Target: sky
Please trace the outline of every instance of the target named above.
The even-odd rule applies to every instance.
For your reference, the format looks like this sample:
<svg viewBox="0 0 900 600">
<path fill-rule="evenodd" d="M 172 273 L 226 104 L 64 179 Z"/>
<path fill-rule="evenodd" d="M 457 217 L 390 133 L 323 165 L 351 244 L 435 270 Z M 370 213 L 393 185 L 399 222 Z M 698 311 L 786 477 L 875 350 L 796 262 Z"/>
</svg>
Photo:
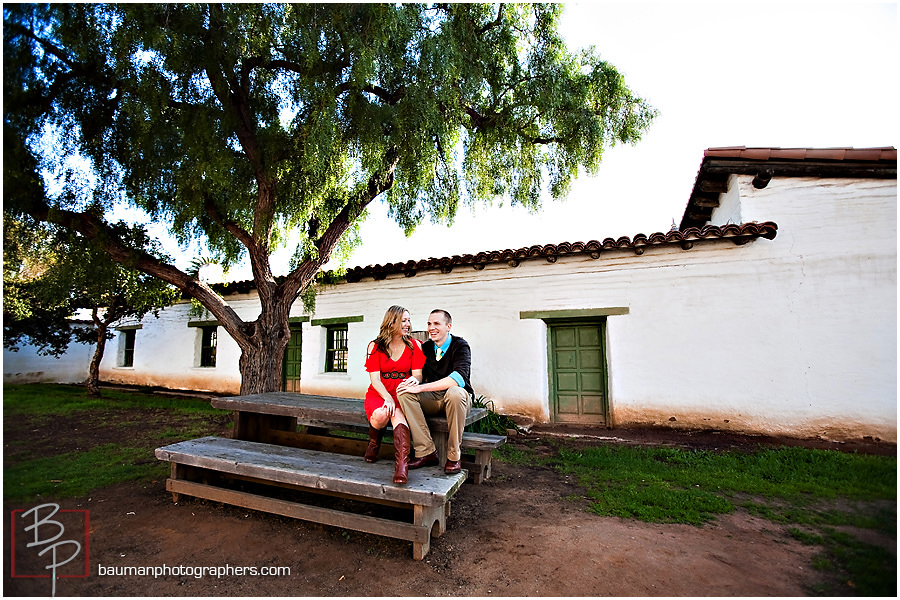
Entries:
<svg viewBox="0 0 900 600">
<path fill-rule="evenodd" d="M 386 215 L 386 207 L 376 200 L 361 230 L 363 242 L 345 265 L 351 267 L 545 244 L 665 232 L 680 221 L 706 148 L 725 146 L 803 148 L 898 146 L 898 3 L 849 2 L 782 2 L 624 3 L 599 2 L 565 3 L 560 29 L 571 50 L 593 45 L 601 57 L 621 71 L 629 88 L 659 110 L 659 115 L 640 142 L 608 149 L 597 175 L 578 177 L 565 201 L 546 199 L 540 213 L 531 214 L 517 206 L 461 208 L 452 227 L 423 223 L 409 239 Z M 273 272 L 286 275 L 289 249 L 273 254 Z M 240 265 L 229 272 L 228 280 L 252 279 L 249 268 Z"/>
</svg>

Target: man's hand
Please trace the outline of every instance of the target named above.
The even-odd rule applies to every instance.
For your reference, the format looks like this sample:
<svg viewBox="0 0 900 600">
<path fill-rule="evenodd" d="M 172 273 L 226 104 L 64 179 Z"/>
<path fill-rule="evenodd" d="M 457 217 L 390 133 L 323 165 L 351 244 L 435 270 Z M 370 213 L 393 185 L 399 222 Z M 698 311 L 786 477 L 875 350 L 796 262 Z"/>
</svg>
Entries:
<svg viewBox="0 0 900 600">
<path fill-rule="evenodd" d="M 398 386 L 396 390 L 397 395 L 405 393 L 411 393 L 416 394 L 422 391 L 421 386 L 418 381 L 413 377 L 409 377 L 401 382 Z"/>
</svg>

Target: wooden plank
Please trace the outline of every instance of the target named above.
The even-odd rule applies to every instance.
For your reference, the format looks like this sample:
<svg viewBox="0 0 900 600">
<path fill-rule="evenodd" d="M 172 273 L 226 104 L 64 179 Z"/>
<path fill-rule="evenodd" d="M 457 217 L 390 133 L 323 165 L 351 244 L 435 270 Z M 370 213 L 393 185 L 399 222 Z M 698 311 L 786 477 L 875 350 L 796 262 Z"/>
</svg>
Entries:
<svg viewBox="0 0 900 600">
<path fill-rule="evenodd" d="M 368 441 L 331 435 L 324 436 L 282 431 L 268 431 L 266 442 L 279 445 L 323 451 L 361 457 L 364 453 Z M 491 471 L 491 451 L 501 446 L 507 441 L 506 436 L 466 432 L 463 437 L 461 447 L 463 454 L 463 468 L 469 471 L 469 481 L 477 485 L 490 477 Z M 381 444 L 379 455 L 380 460 L 393 461 L 394 447 L 386 441 Z M 466 461 L 466 455 L 475 452 L 475 462 Z M 441 434 L 437 431 L 433 439 L 441 439 Z"/>
<path fill-rule="evenodd" d="M 354 438 L 318 435 L 304 433 L 284 431 L 268 431 L 266 442 L 279 445 L 336 453 L 352 456 L 363 457 L 369 441 Z M 393 445 L 383 443 L 380 455 L 387 456 L 386 450 L 393 454 Z"/>
<path fill-rule="evenodd" d="M 427 543 L 430 538 L 432 525 L 428 523 L 417 525 L 366 515 L 360 515 L 332 509 L 312 506 L 294 502 L 187 481 L 168 479 L 167 490 L 173 493 L 177 493 L 242 507 L 337 527 L 419 543 Z"/>
<path fill-rule="evenodd" d="M 267 432 L 271 430 L 297 430 L 297 418 L 280 415 L 256 413 L 234 412 L 233 417 L 234 428 L 232 438 L 259 441 L 267 441 Z"/>
<path fill-rule="evenodd" d="M 344 454 L 350 456 L 363 456 L 368 442 L 367 440 L 329 435 L 325 436 L 283 431 L 268 431 L 266 442 L 279 445 Z M 467 432 L 462 437 L 461 449 L 465 451 L 489 451 L 505 444 L 507 440 L 506 436 L 483 434 L 478 434 Z M 385 441 L 380 445 L 379 460 L 393 460 L 394 447 L 388 440 L 389 430 Z"/>
<path fill-rule="evenodd" d="M 469 462 L 464 455 L 461 461 L 461 465 L 469 474 L 469 478 L 474 485 L 479 485 L 489 478 L 490 474 L 490 464 L 484 464 L 476 462 Z"/>
<path fill-rule="evenodd" d="M 498 448 L 507 442 L 507 436 L 484 434 L 480 434 L 465 432 L 462 437 L 461 448 L 468 449 L 478 449 Z"/>
<path fill-rule="evenodd" d="M 282 431 L 269 431 L 266 436 L 266 442 L 279 445 L 323 451 L 361 457 L 365 451 L 368 440 L 332 435 L 314 435 L 305 433 Z M 461 450 L 474 451 L 495 449 L 505 444 L 507 440 L 506 436 L 483 434 L 478 434 L 467 432 L 462 437 Z M 379 460 L 393 460 L 394 447 L 389 441 L 390 429 L 388 429 L 379 453 Z"/>
<path fill-rule="evenodd" d="M 191 467 L 192 472 L 185 477 L 173 477 L 173 479 L 180 479 L 214 485 L 231 489 L 234 482 L 246 482 L 263 485 L 267 487 L 285 489 L 303 493 L 380 505 L 411 511 L 414 506 L 408 503 L 391 501 L 378 498 L 361 497 L 357 495 L 342 493 L 321 489 L 308 488 L 291 484 L 269 480 L 264 481 L 248 476 L 224 473 L 195 467 Z"/>
<path fill-rule="evenodd" d="M 446 516 L 447 512 L 443 506 L 431 507 L 416 506 L 414 509 L 414 525 L 429 527 L 429 531 L 437 538 L 446 531 Z M 417 541 L 413 543 L 413 558 L 421 561 L 430 549 L 430 535 L 429 538 L 423 541 Z"/>
<path fill-rule="evenodd" d="M 242 411 L 295 417 L 306 424 L 327 423 L 340 423 L 368 425 L 363 408 L 363 400 L 284 392 L 269 392 L 269 393 L 230 397 L 214 398 L 211 402 L 212 406 L 220 409 Z"/>
<path fill-rule="evenodd" d="M 338 454 L 224 438 L 207 437 L 173 444 L 156 450 L 156 457 L 162 460 L 229 473 L 305 487 L 411 504 L 427 506 L 442 504 L 459 489 L 466 477 L 465 472 L 455 475 L 447 475 L 435 468 L 424 468 L 411 473 L 407 485 L 392 484 L 393 464 L 388 462 L 366 463 L 360 458 Z"/>
<path fill-rule="evenodd" d="M 450 431 L 445 416 L 433 416 L 426 419 L 428 423 L 429 427 L 432 431 L 440 431 L 445 432 Z M 488 409 L 481 407 L 473 407 L 468 410 L 465 425 L 467 426 L 482 419 L 488 415 Z"/>
</svg>

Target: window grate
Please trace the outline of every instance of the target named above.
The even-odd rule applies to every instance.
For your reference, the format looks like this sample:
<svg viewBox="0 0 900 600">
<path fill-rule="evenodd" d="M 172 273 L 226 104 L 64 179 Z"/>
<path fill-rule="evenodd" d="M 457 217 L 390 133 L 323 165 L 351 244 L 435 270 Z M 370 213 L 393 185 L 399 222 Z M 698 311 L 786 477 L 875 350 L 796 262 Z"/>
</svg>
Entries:
<svg viewBox="0 0 900 600">
<path fill-rule="evenodd" d="M 122 367 L 133 367 L 134 361 L 134 353 L 136 334 L 136 330 L 130 329 L 122 332 L 124 336 Z"/>
<path fill-rule="evenodd" d="M 347 372 L 348 354 L 348 330 L 346 325 L 331 326 L 327 328 L 327 342 L 325 372 Z"/>
<path fill-rule="evenodd" d="M 217 326 L 205 326 L 201 327 L 202 333 L 200 367 L 216 367 Z"/>
</svg>

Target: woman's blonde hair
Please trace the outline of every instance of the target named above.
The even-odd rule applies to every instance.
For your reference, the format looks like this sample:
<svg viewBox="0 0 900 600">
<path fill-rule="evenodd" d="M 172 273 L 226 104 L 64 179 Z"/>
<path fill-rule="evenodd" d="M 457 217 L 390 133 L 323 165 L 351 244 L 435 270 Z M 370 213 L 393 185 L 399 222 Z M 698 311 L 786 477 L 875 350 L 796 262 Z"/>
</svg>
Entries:
<svg viewBox="0 0 900 600">
<path fill-rule="evenodd" d="M 387 309 L 380 327 L 379 333 L 374 342 L 376 348 L 386 355 L 390 357 L 389 345 L 393 337 L 395 328 L 398 322 L 402 321 L 403 315 L 408 310 L 403 307 L 398 305 L 394 305 Z M 402 335 L 403 343 L 411 349 L 414 347 L 408 335 Z"/>
</svg>

